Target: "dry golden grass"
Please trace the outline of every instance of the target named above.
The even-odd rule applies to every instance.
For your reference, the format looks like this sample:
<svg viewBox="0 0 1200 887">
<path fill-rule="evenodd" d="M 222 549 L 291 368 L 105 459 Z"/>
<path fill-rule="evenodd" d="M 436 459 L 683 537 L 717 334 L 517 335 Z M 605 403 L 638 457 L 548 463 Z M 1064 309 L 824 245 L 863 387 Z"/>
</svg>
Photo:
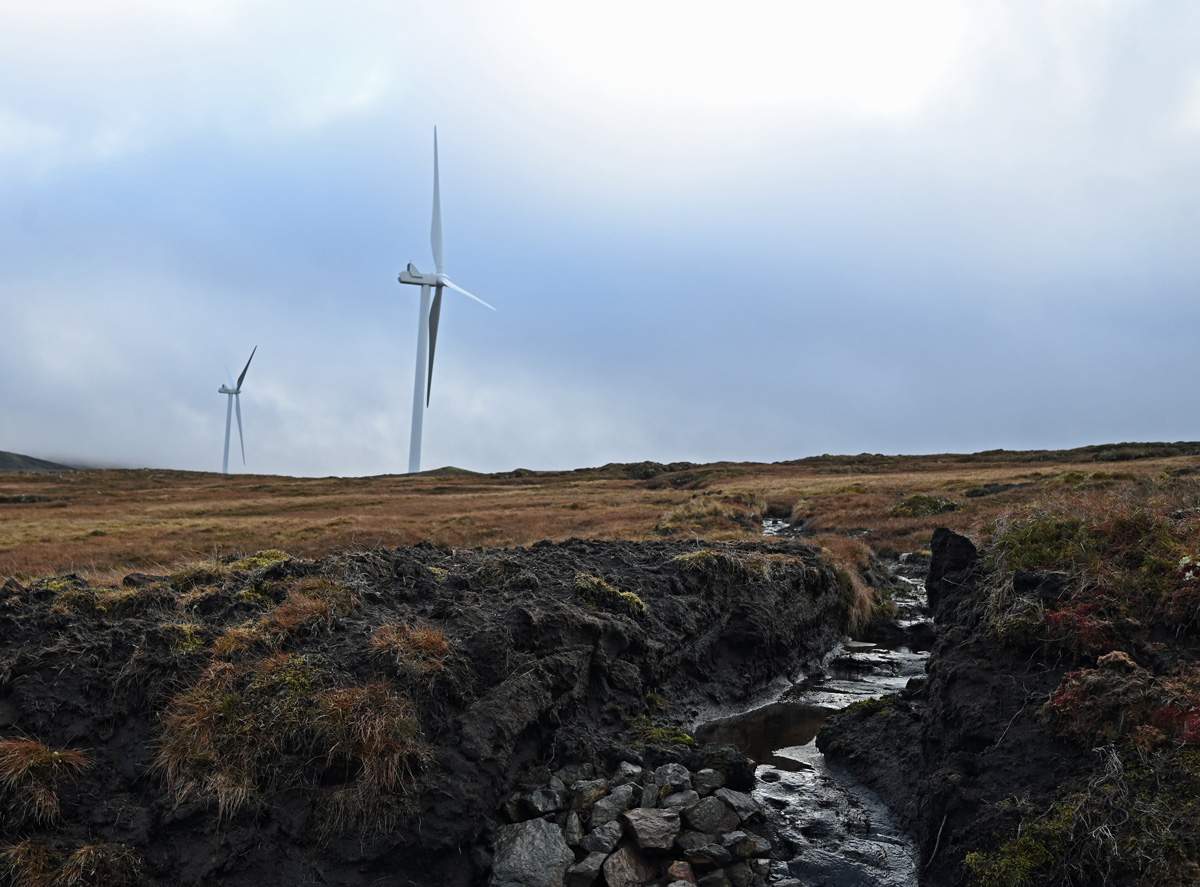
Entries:
<svg viewBox="0 0 1200 887">
<path fill-rule="evenodd" d="M 426 626 L 416 626 L 400 623 L 386 623 L 377 627 L 365 643 L 371 655 L 392 665 L 405 675 L 417 677 L 434 675 L 444 670 L 446 661 L 452 649 L 442 630 Z"/>
<path fill-rule="evenodd" d="M 156 764 L 177 804 L 193 799 L 215 801 L 221 819 L 258 804 L 263 797 L 286 786 L 315 784 L 330 764 L 344 764 L 354 776 L 330 795 L 330 828 L 334 831 L 352 822 L 369 829 L 386 829 L 411 800 L 416 775 L 430 760 L 411 701 L 377 678 L 363 685 L 337 683 L 322 669 L 319 657 L 282 654 L 237 663 L 215 662 L 207 668 L 194 685 L 172 699 L 164 715 Z"/>
<path fill-rule="evenodd" d="M 131 848 L 121 844 L 105 843 L 82 845 L 64 859 L 54 847 L 46 843 L 32 840 L 24 840 L 0 850 L 0 883 L 10 884 L 14 887 L 124 887 L 138 883 L 142 867 L 141 857 Z"/>
<path fill-rule="evenodd" d="M 41 743 L 30 739 L 0 739 L 0 799 L 4 800 L 5 809 L 18 821 L 28 818 L 43 824 L 56 822 L 60 811 L 56 788 L 61 781 L 86 770 L 90 765 L 85 753 L 78 750 L 53 750 Z"/>
<path fill-rule="evenodd" d="M 519 472 L 485 475 L 456 471 L 368 478 L 314 479 L 160 471 L 90 471 L 0 476 L 0 574 L 21 580 L 76 571 L 99 585 L 117 585 L 128 571 L 162 571 L 186 561 L 201 563 L 194 585 L 210 584 L 218 576 L 211 559 L 273 549 L 299 557 L 320 557 L 342 549 L 405 545 L 427 540 L 439 545 L 505 547 L 573 537 L 631 540 L 661 538 L 661 530 L 703 538 L 756 538 L 761 514 L 802 519 L 807 533 L 857 534 L 878 553 L 925 549 L 936 525 L 976 535 L 996 517 L 1056 488 L 1086 488 L 1171 472 L 1200 470 L 1200 448 L 1195 445 L 1116 445 L 1050 453 L 994 452 L 970 455 L 821 457 L 776 464 L 716 463 L 654 474 L 643 466 L 616 466 L 565 472 Z M 921 517 L 894 515 L 894 507 L 916 493 L 962 503 L 961 511 Z M 1004 493 L 970 496 L 992 484 L 1023 484 Z M 712 515 L 702 513 L 713 503 L 721 505 Z"/>
<path fill-rule="evenodd" d="M 871 622 L 877 600 L 875 593 L 862 578 L 860 568 L 866 566 L 872 555 L 872 549 L 860 538 L 825 533 L 807 540 L 823 549 L 830 564 L 836 568 L 850 582 L 851 594 L 849 620 L 849 627 L 852 633 L 857 633 Z"/>
</svg>

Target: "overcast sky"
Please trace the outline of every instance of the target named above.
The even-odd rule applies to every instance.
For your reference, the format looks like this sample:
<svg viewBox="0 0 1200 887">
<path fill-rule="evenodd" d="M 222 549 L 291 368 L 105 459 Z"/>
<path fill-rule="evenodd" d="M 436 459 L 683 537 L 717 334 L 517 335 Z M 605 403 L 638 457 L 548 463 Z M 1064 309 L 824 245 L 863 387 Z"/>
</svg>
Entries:
<svg viewBox="0 0 1200 887">
<path fill-rule="evenodd" d="M 236 470 L 297 475 L 398 474 L 407 466 L 419 290 L 395 281 L 408 261 L 431 271 L 432 131 L 438 125 L 447 272 L 498 311 L 447 292 L 424 442 L 424 466 L 568 468 L 631 460 L 782 460 L 823 453 L 917 453 L 1200 438 L 1197 398 L 1200 350 L 1200 5 L 1188 0 L 761 2 L 614 0 L 592 4 L 542 0 L 318 3 L 290 0 L 41 0 L 0 6 L 0 449 L 79 464 L 220 470 L 227 399 L 216 390 L 259 347 L 243 388 L 246 467 L 233 445 Z"/>
</svg>

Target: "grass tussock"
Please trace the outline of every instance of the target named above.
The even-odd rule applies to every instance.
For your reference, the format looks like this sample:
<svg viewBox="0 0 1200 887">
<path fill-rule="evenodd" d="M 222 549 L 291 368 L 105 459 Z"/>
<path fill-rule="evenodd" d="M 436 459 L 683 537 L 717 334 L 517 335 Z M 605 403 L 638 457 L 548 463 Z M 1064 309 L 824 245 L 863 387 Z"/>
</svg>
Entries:
<svg viewBox="0 0 1200 887">
<path fill-rule="evenodd" d="M 60 811 L 57 789 L 60 783 L 87 770 L 90 764 L 86 753 L 80 750 L 55 750 L 35 740 L 29 739 L 0 739 L 0 797 L 8 814 L 17 822 L 29 821 L 47 825 L 58 820 Z"/>
<path fill-rule="evenodd" d="M 441 629 L 427 626 L 390 622 L 376 628 L 366 642 L 368 651 L 374 658 L 384 661 L 404 676 L 422 678 L 432 677 L 444 671 L 451 652 L 451 646 Z"/>
<path fill-rule="evenodd" d="M 946 497 L 938 497 L 927 494 L 915 494 L 905 498 L 890 509 L 890 514 L 894 517 L 927 517 L 957 512 L 963 509 L 963 504 L 954 499 Z"/>
<path fill-rule="evenodd" d="M 600 578 L 589 574 L 577 573 L 574 580 L 575 591 L 594 609 L 637 617 L 642 616 L 646 611 L 646 605 L 639 596 L 631 592 L 624 592 Z"/>
<path fill-rule="evenodd" d="M 873 555 L 869 546 L 859 538 L 828 534 L 813 537 L 812 543 L 821 547 L 827 559 L 835 569 L 837 578 L 847 605 L 848 619 L 847 627 L 851 635 L 858 635 L 870 625 L 873 620 L 889 618 L 896 611 L 882 592 L 874 589 L 863 579 L 863 573 Z"/>
<path fill-rule="evenodd" d="M 293 637 L 316 633 L 331 627 L 336 617 L 352 616 L 358 605 L 357 598 L 344 584 L 322 577 L 310 577 L 300 581 L 288 591 L 285 600 L 259 618 L 256 626 L 273 644 L 280 644 Z"/>
<path fill-rule="evenodd" d="M 378 680 L 362 685 L 337 682 L 326 672 L 319 657 L 285 654 L 241 663 L 215 663 L 207 669 L 193 687 L 173 698 L 165 713 L 156 764 L 177 804 L 196 799 L 214 801 L 222 818 L 259 805 L 272 793 L 290 786 L 314 787 L 331 767 L 349 774 L 330 799 L 338 828 L 352 820 L 365 827 L 383 828 L 412 800 L 416 775 L 429 760 L 412 703 Z"/>
<path fill-rule="evenodd" d="M 142 868 L 142 859 L 130 846 L 114 843 L 101 843 L 84 845 L 65 856 L 54 846 L 41 841 L 24 840 L 0 850 L 0 878 L 7 878 L 1 882 L 17 887 L 128 887 L 140 883 Z"/>
<path fill-rule="evenodd" d="M 740 551 L 733 549 L 702 548 L 692 552 L 674 556 L 668 562 L 686 574 L 707 578 L 725 577 L 744 582 L 770 580 L 784 570 L 794 567 L 801 563 L 798 559 L 787 555 Z"/>
<path fill-rule="evenodd" d="M 679 504 L 665 510 L 653 527 L 655 533 L 665 536 L 694 535 L 710 538 L 743 538 L 761 534 L 763 516 L 768 508 L 766 502 L 755 493 L 714 491 L 696 494 Z"/>
</svg>

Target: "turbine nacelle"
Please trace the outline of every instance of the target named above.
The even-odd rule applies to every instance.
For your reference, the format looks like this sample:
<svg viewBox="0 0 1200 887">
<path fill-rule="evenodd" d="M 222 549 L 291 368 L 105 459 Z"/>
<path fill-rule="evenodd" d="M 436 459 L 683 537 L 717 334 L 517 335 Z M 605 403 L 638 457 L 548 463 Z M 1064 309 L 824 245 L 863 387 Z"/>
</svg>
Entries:
<svg viewBox="0 0 1200 887">
<path fill-rule="evenodd" d="M 224 383 L 218 390 L 219 393 L 226 394 L 231 394 L 235 395 L 240 394 L 240 388 L 236 389 L 229 389 Z"/>
<path fill-rule="evenodd" d="M 398 281 L 404 284 L 433 286 L 444 285 L 440 279 L 446 275 L 439 275 L 435 273 L 423 273 L 419 271 L 413 263 L 409 263 L 406 269 L 399 274 Z"/>
</svg>

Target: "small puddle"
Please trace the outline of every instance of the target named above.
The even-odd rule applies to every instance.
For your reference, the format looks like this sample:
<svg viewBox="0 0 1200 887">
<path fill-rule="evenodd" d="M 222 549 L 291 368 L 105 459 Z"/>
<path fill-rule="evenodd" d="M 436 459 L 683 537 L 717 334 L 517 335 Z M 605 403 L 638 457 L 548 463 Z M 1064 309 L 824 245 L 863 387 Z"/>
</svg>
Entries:
<svg viewBox="0 0 1200 887">
<path fill-rule="evenodd" d="M 693 734 L 702 741 L 734 744 L 758 764 L 755 796 L 764 805 L 784 840 L 791 845 L 791 859 L 774 863 L 776 877 L 792 877 L 829 887 L 917 887 L 918 853 L 915 840 L 895 823 L 887 809 L 872 792 L 838 769 L 828 766 L 815 745 L 815 735 L 829 715 L 855 702 L 901 691 L 912 677 L 923 675 L 927 652 L 928 631 L 923 582 L 910 578 L 894 598 L 898 609 L 897 624 L 912 646 L 892 646 L 845 640 L 829 654 L 821 671 L 794 682 L 770 703 L 745 712 L 699 725 Z"/>
</svg>

